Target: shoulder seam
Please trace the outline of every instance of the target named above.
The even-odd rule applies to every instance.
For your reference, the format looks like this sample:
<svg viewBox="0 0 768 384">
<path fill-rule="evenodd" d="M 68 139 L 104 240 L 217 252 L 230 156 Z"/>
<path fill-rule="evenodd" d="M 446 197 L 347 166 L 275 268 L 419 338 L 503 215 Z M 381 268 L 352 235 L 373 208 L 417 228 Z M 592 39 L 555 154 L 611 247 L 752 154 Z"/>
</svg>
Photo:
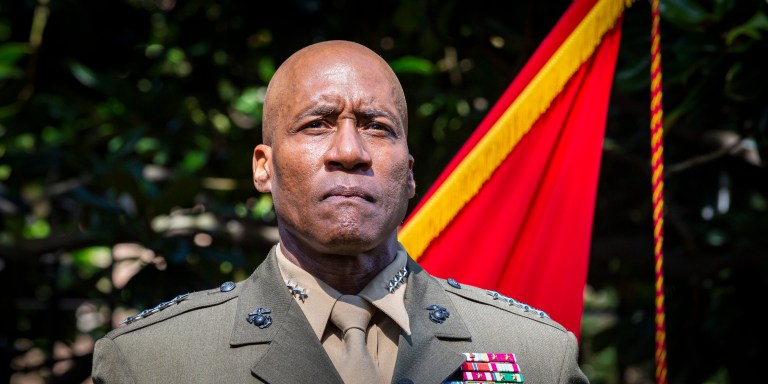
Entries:
<svg viewBox="0 0 768 384">
<path fill-rule="evenodd" d="M 543 324 L 564 332 L 568 331 L 560 324 L 548 317 L 542 317 L 531 311 L 543 312 L 521 303 L 520 304 L 531 309 L 526 311 L 525 309 L 516 307 L 512 303 L 505 300 L 499 301 L 503 295 L 498 294 L 497 292 L 465 284 L 461 284 L 461 288 L 457 288 L 447 283 L 445 279 L 436 278 L 443 287 L 445 291 L 464 298 L 470 300 L 497 308 L 509 313 Z"/>
<path fill-rule="evenodd" d="M 114 329 L 105 335 L 105 337 L 113 340 L 120 336 L 178 316 L 185 313 L 204 308 L 216 306 L 227 302 L 239 296 L 238 294 L 225 295 L 228 293 L 234 293 L 237 291 L 223 292 L 222 296 L 213 301 L 207 300 L 201 300 L 212 294 L 221 293 L 217 290 L 199 291 L 188 294 L 190 299 L 179 303 L 174 306 L 159 312 L 149 317 L 139 319 L 133 322 Z M 197 301 L 191 300 L 195 298 L 201 299 Z"/>
<path fill-rule="evenodd" d="M 131 368 L 130 364 L 127 363 L 128 361 L 122 350 L 118 344 L 113 340 L 115 339 L 106 339 L 110 343 L 112 343 L 119 354 L 122 361 L 126 363 L 125 365 L 127 370 L 130 374 L 130 378 L 132 383 L 136 383 L 136 378 Z"/>
</svg>

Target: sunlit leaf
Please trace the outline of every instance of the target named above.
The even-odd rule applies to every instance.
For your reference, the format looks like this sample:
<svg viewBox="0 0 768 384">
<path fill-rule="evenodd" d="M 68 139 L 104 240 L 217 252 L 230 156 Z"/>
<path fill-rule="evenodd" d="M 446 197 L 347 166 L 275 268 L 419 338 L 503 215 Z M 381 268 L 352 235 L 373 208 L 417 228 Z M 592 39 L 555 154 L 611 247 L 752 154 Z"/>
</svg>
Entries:
<svg viewBox="0 0 768 384">
<path fill-rule="evenodd" d="M 273 203 L 271 194 L 261 194 L 258 199 L 257 203 L 254 205 L 252 210 L 253 216 L 260 219 L 265 217 L 273 208 Z"/>
<path fill-rule="evenodd" d="M 233 106 L 237 110 L 247 115 L 254 116 L 260 116 L 266 89 L 266 87 L 250 88 L 246 88 L 242 93 L 235 101 Z"/>
<path fill-rule="evenodd" d="M 265 56 L 265 57 L 260 58 L 257 68 L 258 68 L 258 73 L 260 78 L 266 85 L 269 81 L 275 73 L 276 69 L 274 61 L 272 57 Z"/>
<path fill-rule="evenodd" d="M 11 176 L 12 172 L 12 168 L 10 165 L 4 164 L 0 166 L 0 181 L 4 181 L 6 180 Z"/>
<path fill-rule="evenodd" d="M 147 58 L 155 58 L 157 57 L 163 52 L 164 48 L 161 44 L 149 44 L 145 49 L 145 54 Z"/>
<path fill-rule="evenodd" d="M 0 63 L 0 80 L 8 79 L 13 78 L 20 78 L 24 74 L 23 70 L 19 69 L 19 68 L 2 63 Z"/>
<path fill-rule="evenodd" d="M 233 208 L 234 211 L 237 217 L 241 218 L 245 217 L 248 213 L 248 209 L 246 205 L 241 202 L 236 204 Z"/>
<path fill-rule="evenodd" d="M 100 246 L 84 248 L 72 252 L 72 261 L 77 271 L 77 274 L 82 278 L 89 278 L 100 271 L 110 266 L 112 262 L 112 255 L 111 248 Z"/>
<path fill-rule="evenodd" d="M 181 166 L 184 171 L 192 173 L 198 170 L 203 167 L 206 163 L 208 157 L 206 152 L 200 151 L 189 151 L 185 156 L 182 162 Z"/>
<path fill-rule="evenodd" d="M 7 42 L 0 44 L 0 63 L 6 64 L 6 65 L 15 63 L 29 53 L 29 48 L 28 44 L 24 43 Z"/>
<path fill-rule="evenodd" d="M 71 138 L 72 131 L 68 129 L 59 128 L 52 126 L 46 126 L 42 132 L 42 137 L 44 142 L 48 145 L 53 146 L 58 145 Z"/>
<path fill-rule="evenodd" d="M 34 149 L 36 144 L 36 140 L 35 136 L 30 133 L 25 133 L 18 135 L 15 139 L 15 143 L 14 147 L 21 150 L 26 151 L 30 151 Z"/>
<path fill-rule="evenodd" d="M 49 223 L 45 220 L 41 219 L 37 219 L 27 224 L 24 229 L 24 237 L 28 239 L 40 239 L 48 237 L 50 234 L 50 227 Z"/>
<path fill-rule="evenodd" d="M 221 99 L 225 100 L 229 100 L 234 98 L 237 94 L 238 90 L 228 79 L 220 79 L 217 83 L 217 87 L 218 93 Z"/>
<path fill-rule="evenodd" d="M 410 73 L 426 75 L 433 74 L 436 70 L 435 65 L 430 61 L 423 58 L 412 56 L 404 56 L 389 62 L 389 63 L 395 73 L 403 74 L 406 73 Z"/>
<path fill-rule="evenodd" d="M 231 123 L 229 119 L 226 115 L 217 112 L 212 115 L 210 120 L 215 129 L 221 133 L 228 133 L 231 127 Z"/>
<path fill-rule="evenodd" d="M 79 266 L 95 266 L 101 268 L 105 268 L 111 264 L 111 247 L 96 246 L 94 247 L 89 247 L 80 249 L 72 252 L 72 260 L 74 265 Z"/>
<path fill-rule="evenodd" d="M 96 77 L 93 71 L 85 66 L 77 62 L 73 62 L 70 66 L 70 70 L 73 76 L 82 84 L 86 86 L 91 88 L 96 87 L 98 82 Z"/>
<path fill-rule="evenodd" d="M 159 149 L 161 144 L 157 138 L 151 137 L 144 137 L 140 139 L 136 142 L 135 149 L 137 153 L 142 154 Z"/>
</svg>

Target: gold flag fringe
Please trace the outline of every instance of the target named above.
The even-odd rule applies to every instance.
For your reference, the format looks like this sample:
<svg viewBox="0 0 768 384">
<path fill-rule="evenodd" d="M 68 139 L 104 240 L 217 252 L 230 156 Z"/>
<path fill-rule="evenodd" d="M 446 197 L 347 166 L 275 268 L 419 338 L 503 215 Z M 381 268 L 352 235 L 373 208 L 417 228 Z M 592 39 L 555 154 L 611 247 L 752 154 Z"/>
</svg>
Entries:
<svg viewBox="0 0 768 384">
<path fill-rule="evenodd" d="M 631 5 L 632 0 L 599 0 L 504 113 L 429 199 L 400 230 L 398 237 L 413 259 L 418 259 L 430 244 L 459 212 L 478 192 L 483 185 L 538 119 L 549 107 L 573 75 L 590 56 L 601 42 L 604 34 L 612 28 L 625 9 Z"/>
</svg>

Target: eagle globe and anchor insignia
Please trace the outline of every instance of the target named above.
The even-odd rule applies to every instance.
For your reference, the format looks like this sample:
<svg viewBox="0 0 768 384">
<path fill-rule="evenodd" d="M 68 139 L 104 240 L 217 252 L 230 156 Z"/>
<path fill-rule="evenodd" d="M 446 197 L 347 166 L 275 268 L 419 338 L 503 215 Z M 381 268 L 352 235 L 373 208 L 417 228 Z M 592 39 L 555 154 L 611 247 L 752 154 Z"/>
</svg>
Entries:
<svg viewBox="0 0 768 384">
<path fill-rule="evenodd" d="M 272 319 L 270 315 L 271 310 L 267 308 L 258 308 L 247 315 L 246 319 L 249 323 L 253 324 L 261 329 L 269 327 L 272 323 Z"/>
<path fill-rule="evenodd" d="M 441 324 L 447 320 L 450 315 L 448 311 L 444 307 L 437 305 L 432 305 L 426 308 L 429 312 L 429 319 L 438 324 Z"/>
</svg>

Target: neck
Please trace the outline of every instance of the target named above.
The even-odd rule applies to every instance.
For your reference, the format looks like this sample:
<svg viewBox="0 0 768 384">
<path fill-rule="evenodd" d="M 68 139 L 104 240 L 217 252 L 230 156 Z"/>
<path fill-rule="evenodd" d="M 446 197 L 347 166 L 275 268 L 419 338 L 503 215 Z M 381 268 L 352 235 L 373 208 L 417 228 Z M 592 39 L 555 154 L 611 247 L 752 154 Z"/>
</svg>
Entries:
<svg viewBox="0 0 768 384">
<path fill-rule="evenodd" d="M 391 235 L 384 243 L 370 250 L 356 253 L 352 255 L 318 251 L 286 233 L 280 230 L 281 239 L 280 243 L 281 249 L 288 260 L 329 285 L 343 294 L 357 294 L 378 274 L 396 258 L 398 248 L 396 232 Z"/>
</svg>

